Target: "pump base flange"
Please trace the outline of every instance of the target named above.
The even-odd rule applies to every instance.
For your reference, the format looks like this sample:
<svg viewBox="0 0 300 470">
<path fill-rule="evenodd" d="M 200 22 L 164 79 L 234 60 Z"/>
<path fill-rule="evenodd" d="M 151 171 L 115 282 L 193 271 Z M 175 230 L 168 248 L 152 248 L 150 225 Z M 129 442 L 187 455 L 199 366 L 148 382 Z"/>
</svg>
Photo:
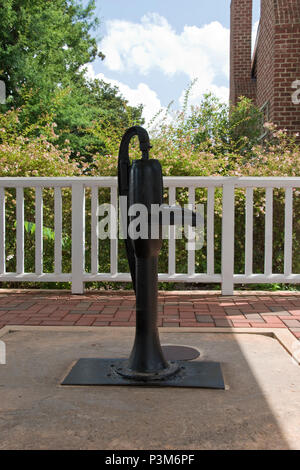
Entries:
<svg viewBox="0 0 300 470">
<path fill-rule="evenodd" d="M 128 360 L 126 359 L 81 358 L 77 361 L 63 381 L 61 385 L 86 386 L 98 386 L 102 385 L 117 386 L 138 386 L 171 387 L 203 388 L 220 389 L 224 390 L 225 386 L 220 363 L 199 361 L 189 362 L 181 361 L 178 365 L 178 371 L 171 375 L 156 379 L 151 378 L 139 379 L 125 377 L 119 373 L 127 368 Z"/>
<path fill-rule="evenodd" d="M 147 382 L 151 381 L 157 381 L 164 380 L 176 374 L 180 371 L 180 366 L 176 361 L 167 362 L 168 366 L 167 367 L 156 372 L 141 373 L 137 371 L 130 369 L 128 365 L 128 360 L 124 363 L 123 361 L 118 364 L 118 367 L 112 364 L 111 366 L 116 373 L 121 376 L 125 379 Z"/>
</svg>

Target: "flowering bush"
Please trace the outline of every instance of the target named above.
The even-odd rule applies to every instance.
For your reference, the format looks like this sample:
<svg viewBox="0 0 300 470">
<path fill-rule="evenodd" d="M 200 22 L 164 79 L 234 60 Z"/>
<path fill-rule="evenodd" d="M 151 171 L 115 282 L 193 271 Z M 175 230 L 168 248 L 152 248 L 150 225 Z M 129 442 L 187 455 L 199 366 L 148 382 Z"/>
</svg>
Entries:
<svg viewBox="0 0 300 470">
<path fill-rule="evenodd" d="M 45 124 L 41 128 L 38 122 L 33 126 L 31 125 L 20 133 L 20 116 L 22 113 L 22 108 L 9 110 L 4 114 L 0 114 L 0 177 L 15 176 L 31 177 L 36 176 L 78 176 L 83 172 L 77 162 L 69 160 L 69 150 L 66 143 L 66 149 L 60 150 L 49 139 L 57 137 L 54 132 L 55 122 L 50 122 Z M 34 136 L 34 131 L 38 131 L 38 135 Z M 87 164 L 82 163 L 83 167 Z"/>
<path fill-rule="evenodd" d="M 159 160 L 165 176 L 298 176 L 300 172 L 300 148 L 295 136 L 289 136 L 286 130 L 277 129 L 272 123 L 264 123 L 269 136 L 263 141 L 259 140 L 262 130 L 260 113 L 248 99 L 242 99 L 236 107 L 230 110 L 211 95 L 205 95 L 200 105 L 188 108 L 186 99 L 183 110 L 172 113 L 158 114 L 149 127 L 152 147 L 150 156 Z M 93 165 L 89 165 L 78 157 L 78 162 L 70 161 L 68 143 L 61 151 L 55 144 L 55 125 L 50 118 L 20 134 L 18 124 L 21 108 L 0 115 L 0 176 L 78 176 L 83 174 L 107 176 L 117 175 L 117 154 L 121 136 L 115 128 L 106 137 L 111 154 L 104 157 L 95 153 Z M 265 192 L 259 188 L 254 190 L 254 272 L 263 272 L 264 246 L 264 224 Z M 274 229 L 273 251 L 274 255 L 273 272 L 283 272 L 284 220 L 284 190 L 274 190 Z M 236 208 L 235 273 L 244 273 L 245 247 L 245 190 L 236 190 Z M 299 192 L 294 190 L 294 218 L 293 235 L 294 241 L 293 272 L 300 273 L 300 201 Z M 215 194 L 215 261 L 216 273 L 221 271 L 221 236 L 222 192 L 217 188 Z M 178 272 L 187 272 L 187 259 L 184 239 L 177 242 L 176 255 L 176 265 Z M 45 205 L 44 224 L 53 231 L 53 194 L 48 189 L 45 194 Z M 70 237 L 70 195 L 66 189 L 64 204 L 64 241 Z M 53 241 L 50 235 L 45 241 L 45 266 L 50 272 L 53 268 Z M 8 193 L 8 225 L 12 231 L 15 218 L 15 196 L 11 189 Z M 87 193 L 87 226 L 86 269 L 90 269 L 90 201 Z M 196 253 L 196 272 L 206 272 L 206 241 L 203 248 Z M 102 242 L 101 255 L 101 271 L 109 271 L 109 243 Z M 28 221 L 34 224 L 34 196 L 29 189 L 26 197 Z M 27 249 L 33 254 L 28 259 L 27 271 L 34 270 L 34 240 L 32 234 Z M 167 272 L 167 242 L 164 242 L 162 255 L 160 259 L 160 272 Z M 207 189 L 196 189 L 196 203 L 203 203 L 206 209 Z M 9 241 L 8 252 L 10 266 L 13 271 L 15 246 L 13 241 Z M 130 151 L 131 158 L 141 158 L 137 140 L 133 140 Z M 187 202 L 187 189 L 177 189 L 177 202 L 183 204 Z M 127 270 L 122 241 L 120 244 L 120 268 Z M 64 268 L 66 272 L 69 268 L 70 243 L 65 243 L 66 254 Z M 101 202 L 109 202 L 109 191 L 103 190 L 99 194 Z M 164 288 L 174 288 L 170 283 Z"/>
</svg>

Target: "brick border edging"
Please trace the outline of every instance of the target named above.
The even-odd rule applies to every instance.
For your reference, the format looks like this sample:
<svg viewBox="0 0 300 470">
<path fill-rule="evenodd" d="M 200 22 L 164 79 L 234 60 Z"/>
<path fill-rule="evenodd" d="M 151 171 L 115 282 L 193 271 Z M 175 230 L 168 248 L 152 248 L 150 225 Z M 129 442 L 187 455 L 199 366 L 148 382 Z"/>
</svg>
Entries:
<svg viewBox="0 0 300 470">
<path fill-rule="evenodd" d="M 300 343 L 300 294 L 296 291 L 251 291 L 236 292 L 234 296 L 222 296 L 219 291 L 160 291 L 158 299 L 158 326 L 168 327 L 205 328 L 213 327 L 218 328 L 236 328 L 261 329 L 265 332 L 267 328 L 288 329 Z M 0 327 L 12 325 L 38 326 L 119 326 L 126 327 L 135 326 L 136 317 L 135 308 L 135 296 L 133 291 L 125 291 L 127 295 L 123 295 L 118 291 L 97 291 L 88 292 L 83 295 L 74 295 L 68 290 L 4 289 L 0 293 Z"/>
<path fill-rule="evenodd" d="M 266 295 L 270 296 L 277 295 L 286 295 L 284 296 L 300 295 L 300 290 L 290 291 L 281 290 L 276 291 L 250 290 L 245 291 L 235 290 L 233 295 L 222 295 L 222 290 L 175 290 L 169 291 L 163 290 L 159 290 L 158 293 L 160 296 L 169 295 L 206 295 L 204 296 L 213 295 L 218 295 L 225 299 L 240 295 L 240 296 L 261 295 Z M 134 295 L 134 290 L 87 290 L 82 294 L 72 294 L 72 291 L 68 289 L 18 289 L 16 288 L 12 289 L 0 288 L 0 294 L 4 293 L 21 294 L 47 293 L 51 294 L 70 294 L 76 296 L 82 296 L 90 294 L 117 295 Z"/>
</svg>

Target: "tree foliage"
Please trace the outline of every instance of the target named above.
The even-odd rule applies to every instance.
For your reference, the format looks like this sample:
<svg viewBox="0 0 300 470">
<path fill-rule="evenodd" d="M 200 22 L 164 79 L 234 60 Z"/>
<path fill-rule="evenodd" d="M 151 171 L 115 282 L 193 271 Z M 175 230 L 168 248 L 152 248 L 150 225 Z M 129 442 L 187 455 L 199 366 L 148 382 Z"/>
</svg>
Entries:
<svg viewBox="0 0 300 470">
<path fill-rule="evenodd" d="M 32 101 L 37 107 L 42 104 L 46 107 L 58 86 L 62 87 L 81 80 L 83 75 L 81 67 L 95 59 L 98 54 L 96 39 L 90 35 L 90 31 L 98 25 L 98 21 L 93 16 L 94 2 L 90 0 L 86 7 L 74 0 L 2 0 L 0 7 L 0 50 L 1 78 L 5 81 L 8 96 L 7 101 L 8 105 L 20 106 L 23 102 L 22 86 L 39 93 L 32 96 Z"/>
<path fill-rule="evenodd" d="M 7 93 L 7 101 L 5 105 L 0 106 L 0 111 L 4 112 L 9 109 L 22 107 L 22 112 L 19 117 L 21 134 L 28 133 L 30 125 L 37 136 L 41 124 L 55 123 L 54 133 L 59 137 L 56 143 L 63 150 L 67 143 L 70 150 L 70 158 L 77 159 L 84 157 L 86 161 L 92 162 L 95 151 L 105 156 L 111 149 L 107 136 L 109 132 L 120 134 L 133 123 L 142 123 L 142 107 L 130 107 L 125 99 L 119 95 L 119 90 L 99 80 L 89 80 L 85 74 L 85 66 L 97 58 L 105 58 L 98 50 L 97 41 L 90 33 L 100 24 L 94 16 L 95 2 L 90 0 L 85 7 L 79 0 L 3 0 L 0 5 L 0 79 L 5 81 Z"/>
</svg>

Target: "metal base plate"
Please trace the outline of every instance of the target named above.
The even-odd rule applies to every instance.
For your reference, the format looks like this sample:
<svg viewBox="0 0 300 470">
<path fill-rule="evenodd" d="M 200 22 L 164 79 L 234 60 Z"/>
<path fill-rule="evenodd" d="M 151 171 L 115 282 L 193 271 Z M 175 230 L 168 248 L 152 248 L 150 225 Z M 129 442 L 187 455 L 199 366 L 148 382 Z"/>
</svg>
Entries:
<svg viewBox="0 0 300 470">
<path fill-rule="evenodd" d="M 61 385 L 86 386 L 90 385 L 145 386 L 168 387 L 183 387 L 200 388 L 225 389 L 221 367 L 219 363 L 198 361 L 196 362 L 180 362 L 180 367 L 179 372 L 170 377 L 164 379 L 147 381 L 124 378 L 116 372 L 118 368 L 124 368 L 128 359 L 110 359 L 88 358 L 83 358 L 78 360 L 64 380 Z"/>
</svg>

